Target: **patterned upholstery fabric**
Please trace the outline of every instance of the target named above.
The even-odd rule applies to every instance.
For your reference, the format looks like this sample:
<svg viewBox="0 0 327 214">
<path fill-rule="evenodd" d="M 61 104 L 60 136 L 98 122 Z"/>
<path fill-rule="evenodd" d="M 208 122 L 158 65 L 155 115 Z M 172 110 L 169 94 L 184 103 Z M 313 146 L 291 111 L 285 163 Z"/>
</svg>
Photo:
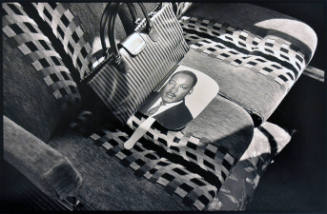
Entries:
<svg viewBox="0 0 327 214">
<path fill-rule="evenodd" d="M 80 24 L 81 22 L 78 17 L 74 16 L 69 9 L 69 4 L 53 3 L 33 3 L 33 5 L 37 10 L 41 18 L 50 26 L 53 31 L 54 35 L 59 39 L 63 46 L 66 53 L 71 57 L 73 64 L 78 70 L 80 73 L 80 77 L 84 76 L 85 73 L 89 73 L 89 59 L 91 50 L 91 46 L 85 33 L 82 26 Z"/>
<path fill-rule="evenodd" d="M 136 171 L 129 167 L 127 160 L 123 161 L 119 159 L 114 155 L 109 155 L 104 147 L 96 145 L 94 140 L 82 136 L 73 131 L 68 130 L 64 135 L 58 135 L 49 142 L 49 145 L 67 157 L 71 161 L 82 176 L 83 182 L 77 197 L 83 205 L 87 206 L 86 210 L 104 210 L 102 211 L 114 210 L 118 211 L 127 210 L 151 211 L 156 210 L 177 211 L 184 210 L 195 210 L 198 208 L 183 203 L 183 199 L 174 192 L 170 194 L 165 190 L 165 186 L 147 179 L 142 175 L 138 176 L 134 175 Z M 103 136 L 104 132 L 99 131 L 96 135 Z M 154 152 L 150 152 L 151 148 L 147 148 L 148 152 L 155 155 Z M 141 161 L 134 164 L 142 165 Z M 117 134 L 120 131 L 110 131 Z M 102 145 L 99 141 L 98 145 Z"/>
<path fill-rule="evenodd" d="M 141 176 L 165 186 L 165 190 L 169 193 L 175 193 L 183 199 L 183 202 L 200 210 L 205 210 L 209 204 L 216 196 L 225 180 L 229 175 L 230 171 L 244 152 L 252 139 L 253 125 L 250 116 L 242 109 L 224 98 L 218 96 L 209 105 L 206 110 L 199 115 L 193 125 L 191 125 L 182 132 L 169 131 L 155 123 L 141 140 L 136 144 L 132 150 L 127 150 L 123 149 L 123 144 L 129 137 L 132 133 L 145 118 L 138 114 L 131 118 L 128 123 L 131 129 L 117 130 L 103 130 L 90 135 L 97 145 L 103 147 L 109 155 L 118 158 L 124 165 L 134 169 L 136 175 Z M 83 112 L 72 125 L 73 129 L 83 131 L 83 121 L 86 121 L 91 116 L 92 112 Z M 203 130 L 212 130 L 212 127 L 218 127 L 215 131 L 204 133 Z M 201 127 L 196 123 L 202 123 Z M 215 114 L 214 118 L 211 114 Z"/>
<path fill-rule="evenodd" d="M 205 210 L 210 209 L 214 210 L 243 209 L 261 177 L 257 175 L 270 163 L 271 154 L 262 154 L 253 148 L 254 142 L 248 147 L 253 149 L 245 159 L 243 154 L 247 148 L 253 136 L 253 123 L 250 117 L 241 106 L 252 114 L 257 126 L 268 118 L 299 77 L 307 62 L 306 57 L 287 40 L 274 36 L 261 37 L 244 30 L 204 19 L 183 16 L 180 22 L 185 31 L 184 35 L 192 49 L 181 63 L 202 70 L 206 70 L 222 87 L 220 93 L 207 109 L 182 132 L 173 132 L 165 130 L 156 123 L 132 150 L 125 150 L 122 145 L 145 118 L 137 114 L 129 121 L 129 128 L 122 130 L 111 130 L 104 128 L 100 131 L 93 133 L 90 137 L 96 145 L 103 149 L 110 157 L 120 161 L 123 166 L 131 168 L 136 176 L 143 177 L 152 182 L 161 185 L 167 193 L 176 195 L 191 209 Z M 32 3 L 45 24 L 51 26 L 52 32 L 63 46 L 66 54 L 71 57 L 74 66 L 80 73 L 80 79 L 90 72 L 91 64 L 90 54 L 94 51 L 93 47 L 98 33 L 98 25 L 104 4 L 88 4 Z M 7 37 L 16 37 L 20 43 L 27 36 L 17 37 L 22 31 L 28 30 L 40 32 L 32 19 L 29 25 L 11 23 L 2 28 Z M 49 47 L 53 50 L 49 41 L 41 34 L 32 38 L 44 38 L 47 46 L 39 39 L 39 43 L 26 43 L 19 47 L 22 54 L 34 56 L 37 54 L 29 54 L 35 47 Z M 38 70 L 53 64 L 42 59 L 31 58 L 38 61 L 32 65 Z M 9 4 L 6 10 L 11 10 L 18 14 L 23 12 L 18 4 Z M 253 139 L 257 143 L 267 140 L 258 138 L 258 132 L 266 133 L 261 127 L 255 129 L 255 135 Z M 68 70 L 60 60 L 60 56 L 56 53 L 59 63 L 50 55 L 54 66 L 63 66 L 64 72 Z M 58 100 L 68 95 L 57 93 L 58 89 L 52 87 L 54 97 Z M 77 120 L 83 120 L 90 116 L 90 112 L 83 112 Z M 48 73 L 44 80 L 47 84 L 52 85 L 54 80 L 49 78 Z M 86 199 L 97 194 L 83 190 Z M 265 85 L 268 84 L 267 90 L 258 90 L 259 85 Z M 179 16 L 184 12 L 183 4 L 178 11 Z M 83 167 L 83 162 L 78 166 L 83 170 L 92 170 Z M 77 123 L 73 123 L 71 127 L 80 128 Z M 235 98 L 230 91 L 234 92 L 240 96 Z M 91 19 L 85 14 L 92 14 L 95 18 Z M 97 182 L 86 184 L 97 186 Z M 239 85 L 235 88 L 227 88 L 235 86 L 236 81 Z M 251 157 L 255 152 L 258 152 L 258 156 Z M 222 73 L 217 68 L 226 69 Z M 89 161 L 94 161 L 94 157 L 90 157 Z M 69 150 L 62 149 L 69 155 Z M 74 147 L 80 146 L 76 141 Z M 100 205 L 106 208 L 105 202 Z M 252 85 L 248 91 L 247 85 Z M 24 20 L 30 20 L 27 16 Z M 10 64 L 8 58 L 6 64 Z M 33 95 L 37 93 L 28 93 Z"/>
<path fill-rule="evenodd" d="M 217 146 L 208 142 L 201 140 L 192 136 L 187 136 L 180 132 L 174 133 L 170 132 L 166 134 L 162 132 L 162 128 L 153 128 L 148 131 L 145 137 L 146 138 L 156 144 L 163 147 L 168 153 L 172 153 L 178 155 L 182 157 L 186 160 L 190 162 L 194 163 L 198 165 L 205 170 L 210 172 L 218 177 L 220 186 L 229 173 L 230 170 L 236 161 L 236 159 L 228 152 L 226 148 Z"/>
<path fill-rule="evenodd" d="M 215 180 L 205 173 L 199 173 L 202 171 L 196 168 L 195 164 L 189 165 L 190 163 L 185 164 L 186 162 L 171 155 L 167 155 L 165 149 L 158 149 L 159 145 L 144 139 L 140 140 L 132 150 L 123 150 L 123 144 L 132 131 L 110 130 L 103 130 L 93 134 L 91 137 L 96 145 L 103 149 L 110 157 L 113 157 L 123 165 L 131 169 L 137 177 L 141 176 L 154 183 L 162 185 L 165 191 L 181 198 L 185 202 L 189 200 L 183 197 L 185 193 L 180 195 L 180 189 L 173 187 L 176 178 L 180 182 L 184 182 L 190 185 L 189 181 L 186 177 L 181 175 L 187 174 L 190 179 L 194 177 L 207 184 L 203 186 L 191 186 L 195 188 L 200 188 L 204 191 L 210 192 L 209 184 L 215 187 L 214 192 L 217 190 L 218 186 L 213 185 L 212 181 L 216 182 L 220 180 Z M 261 126 L 254 129 L 254 135 L 249 146 L 241 157 L 239 161 L 234 164 L 228 176 L 224 178 L 224 182 L 210 202 L 205 206 L 204 210 L 244 210 L 252 198 L 256 188 L 261 178 L 267 167 L 272 161 L 289 142 L 291 137 L 286 131 L 274 124 L 265 121 Z M 185 192 L 189 192 L 187 186 L 177 183 Z M 158 177 L 153 178 L 156 174 L 158 169 L 162 170 Z M 86 112 L 80 117 L 87 117 L 90 113 Z M 195 203 L 185 203 L 195 208 Z M 61 150 L 68 151 L 63 144 Z M 209 145 L 207 155 L 212 149 Z M 202 197 L 203 202 L 207 200 Z M 169 170 L 168 166 L 172 166 Z M 161 174 L 163 178 L 159 178 Z"/>
<path fill-rule="evenodd" d="M 3 63 L 4 67 L 4 113 L 25 127 L 43 140 L 48 140 L 58 125 L 65 116 L 62 114 L 65 114 L 80 102 L 80 96 L 76 84 L 73 80 L 69 71 L 64 64 L 60 56 L 54 49 L 50 41 L 40 30 L 35 22 L 30 18 L 26 14 L 22 8 L 18 3 L 6 3 L 2 5 L 4 14 L 2 30 L 4 35 L 3 39 L 4 55 Z M 37 119 L 34 115 L 38 115 Z"/>
<path fill-rule="evenodd" d="M 203 19 L 211 20 L 217 23 L 228 23 L 230 26 L 250 32 L 263 38 L 270 34 L 280 38 L 283 38 L 291 43 L 292 48 L 297 49 L 305 55 L 306 61 L 308 64 L 314 53 L 317 43 L 317 36 L 311 27 L 300 20 L 296 20 L 295 18 L 270 9 L 253 4 L 247 3 L 224 3 L 206 3 L 208 4 L 194 3 L 193 6 L 183 15 L 190 17 L 197 17 Z"/>
<path fill-rule="evenodd" d="M 217 81 L 221 87 L 219 93 L 223 96 L 237 103 L 247 110 L 253 117 L 255 124 L 258 125 L 267 119 L 274 111 L 300 76 L 308 62 L 304 54 L 289 41 L 284 38 L 273 35 L 268 35 L 261 37 L 245 30 L 239 29 L 228 24 L 202 18 L 183 16 L 180 21 L 183 28 L 185 37 L 191 48 L 200 54 L 190 52 L 190 57 L 183 60 L 183 64 L 194 67 L 200 70 L 213 70 L 209 75 Z"/>
<path fill-rule="evenodd" d="M 225 23 L 219 23 L 204 19 L 200 19 L 193 17 L 184 17 L 181 18 L 181 23 L 185 32 L 185 36 L 189 42 L 191 42 L 193 48 L 206 53 L 211 56 L 228 62 L 236 66 L 243 66 L 248 67 L 256 71 L 269 76 L 274 80 L 289 90 L 301 74 L 306 65 L 304 58 L 304 54 L 297 50 L 294 50 L 290 43 L 284 39 L 269 35 L 263 38 L 245 30 L 235 28 Z"/>
<path fill-rule="evenodd" d="M 216 194 L 217 190 L 216 186 L 210 183 L 198 174 L 191 172 L 184 166 L 168 159 L 160 156 L 157 151 L 151 149 L 151 143 L 145 143 L 137 142 L 133 149 L 129 150 L 123 149 L 123 143 L 127 140 L 129 136 L 126 132 L 116 131 L 102 130 L 102 133 L 94 134 L 90 136 L 95 142 L 99 146 L 103 147 L 110 156 L 114 156 L 120 160 L 122 164 L 134 170 L 135 170 L 135 175 L 144 177 L 152 182 L 155 182 L 165 187 L 165 190 L 169 193 L 174 193 L 181 197 L 184 203 L 190 206 L 195 206 L 198 210 L 203 210 L 213 198 Z"/>
</svg>

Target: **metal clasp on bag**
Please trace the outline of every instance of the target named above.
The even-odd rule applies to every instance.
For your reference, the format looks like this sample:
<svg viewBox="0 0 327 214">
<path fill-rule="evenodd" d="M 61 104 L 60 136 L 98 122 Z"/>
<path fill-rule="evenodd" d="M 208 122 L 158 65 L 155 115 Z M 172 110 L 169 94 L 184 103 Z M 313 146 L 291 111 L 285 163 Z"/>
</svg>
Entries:
<svg viewBox="0 0 327 214">
<path fill-rule="evenodd" d="M 113 61 L 112 62 L 115 66 L 119 66 L 120 65 L 122 61 L 122 57 L 120 55 L 117 55 L 113 56 Z"/>
<path fill-rule="evenodd" d="M 122 46 L 130 55 L 135 56 L 142 52 L 146 46 L 146 43 L 140 34 L 141 33 L 135 32 L 126 38 L 124 42 L 122 42 Z"/>
</svg>

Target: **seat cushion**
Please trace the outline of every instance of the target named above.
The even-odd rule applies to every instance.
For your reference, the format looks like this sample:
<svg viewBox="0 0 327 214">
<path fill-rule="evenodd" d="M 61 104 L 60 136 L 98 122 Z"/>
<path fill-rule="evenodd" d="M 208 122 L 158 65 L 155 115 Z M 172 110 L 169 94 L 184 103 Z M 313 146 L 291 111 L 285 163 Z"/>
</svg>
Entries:
<svg viewBox="0 0 327 214">
<path fill-rule="evenodd" d="M 123 145 L 140 123 L 146 119 L 139 114 L 133 116 L 124 130 L 107 130 L 103 128 L 91 135 L 91 139 L 104 150 L 110 156 L 114 156 L 116 161 L 119 159 L 124 165 L 133 169 L 137 175 L 164 186 L 164 190 L 177 195 L 182 198 L 182 202 L 186 203 L 191 209 L 205 210 L 209 204 L 218 193 L 221 186 L 233 167 L 249 145 L 253 134 L 253 125 L 251 117 L 243 108 L 220 96 L 216 96 L 210 104 L 191 122 L 181 131 L 167 131 L 156 122 L 145 135 L 136 144 L 131 150 L 124 149 Z M 73 124 L 78 125 L 76 122 L 85 120 L 91 114 L 86 112 Z M 65 143 L 61 144 L 56 145 L 65 147 Z M 64 152 L 65 149 L 58 149 Z"/>
<path fill-rule="evenodd" d="M 127 134 L 120 131 L 104 131 L 104 133 L 94 134 L 92 138 L 86 138 L 70 131 L 64 135 L 55 137 L 49 144 L 58 151 L 67 156 L 80 172 L 83 178 L 83 182 L 78 197 L 81 202 L 93 210 L 196 210 L 194 204 L 203 209 L 203 206 L 196 197 L 203 195 L 212 199 L 212 197 L 207 195 L 211 188 L 215 188 L 210 184 L 203 180 L 200 176 L 190 172 L 182 166 L 161 157 L 151 149 L 145 149 L 142 143 L 137 144 L 139 152 L 134 150 L 130 152 L 122 149 L 123 140 Z M 194 179 L 203 184 L 201 187 L 192 189 L 197 186 L 190 180 Z M 174 169 L 178 172 L 184 174 L 184 178 L 176 176 Z M 167 179 L 177 178 L 178 179 L 168 180 Z M 171 175 L 165 174 L 170 172 Z"/>
<path fill-rule="evenodd" d="M 314 32 L 310 27 L 303 23 L 282 15 L 283 19 L 275 19 L 278 13 L 263 9 L 247 4 L 209 4 L 205 5 L 195 5 L 182 17 L 180 22 L 184 30 L 185 37 L 192 49 L 197 51 L 202 54 L 191 53 L 189 59 L 184 59 L 185 65 L 201 67 L 206 70 L 211 70 L 211 73 L 221 86 L 220 91 L 221 95 L 237 103 L 246 109 L 252 115 L 256 126 L 268 119 L 301 75 L 304 69 L 309 62 L 315 50 L 316 42 L 316 36 Z M 281 21 L 289 27 L 278 27 Z M 240 12 L 233 14 L 234 9 L 239 8 Z M 207 14 L 207 8 L 209 11 L 218 10 L 213 13 Z M 299 25 L 301 30 L 286 30 L 288 29 L 299 28 Z M 252 9 L 258 13 L 248 13 Z M 205 60 L 209 55 L 212 59 Z"/>
<path fill-rule="evenodd" d="M 169 160 L 180 163 L 186 167 L 193 168 L 198 168 L 198 173 L 207 180 L 212 182 L 216 187 L 216 193 L 219 192 L 220 186 L 224 183 L 225 179 L 229 174 L 231 169 L 237 162 L 248 146 L 252 138 L 253 132 L 253 125 L 251 117 L 244 109 L 228 100 L 218 95 L 211 102 L 202 112 L 181 131 L 170 131 L 161 126 L 156 121 L 146 133 L 143 138 L 150 142 L 150 148 L 161 148 Z M 128 122 L 129 127 L 133 130 L 137 129 L 139 125 L 147 119 L 141 114 L 136 114 Z M 127 138 L 122 141 L 126 142 Z"/>
<path fill-rule="evenodd" d="M 2 42 L 3 50 L 3 91 L 4 97 L 3 101 L 4 107 L 4 114 L 41 139 L 47 141 L 54 133 L 59 126 L 64 124 L 66 119 L 69 119 L 72 114 L 79 106 L 80 98 L 76 83 L 72 79 L 70 72 L 64 65 L 60 56 L 55 50 L 47 37 L 43 35 L 38 26 L 32 19 L 28 17 L 22 8 L 18 3 L 7 3 L 3 5 L 5 13 L 3 19 L 3 32 L 4 34 Z"/>
<path fill-rule="evenodd" d="M 231 101 L 241 106 L 249 112 L 253 118 L 255 125 L 258 125 L 269 117 L 277 107 L 286 94 L 286 89 L 277 82 L 268 77 L 245 66 L 236 66 L 217 58 L 209 57 L 206 53 L 202 53 L 193 49 L 191 44 L 191 48 L 183 60 L 181 64 L 203 71 L 212 78 L 219 84 L 220 88 L 219 94 Z"/>
</svg>

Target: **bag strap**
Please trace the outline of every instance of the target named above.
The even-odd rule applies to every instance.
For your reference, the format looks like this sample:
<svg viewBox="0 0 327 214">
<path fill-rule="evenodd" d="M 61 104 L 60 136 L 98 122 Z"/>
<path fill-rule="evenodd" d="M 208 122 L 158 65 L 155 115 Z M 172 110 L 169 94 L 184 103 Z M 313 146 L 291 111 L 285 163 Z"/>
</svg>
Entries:
<svg viewBox="0 0 327 214">
<path fill-rule="evenodd" d="M 138 12 L 135 7 L 134 3 L 127 3 L 125 8 L 125 6 L 124 6 L 119 9 L 119 16 L 123 24 L 126 34 L 128 35 L 133 33 L 137 25 L 136 20 L 137 22 L 138 16 Z M 162 2 L 156 3 L 156 6 L 150 11 L 148 7 L 146 7 L 147 11 L 149 15 L 152 13 L 159 11 L 162 7 Z"/>
<path fill-rule="evenodd" d="M 106 26 L 107 28 L 108 26 L 108 21 L 110 17 L 113 12 L 112 9 L 114 8 L 110 7 L 111 2 L 106 5 L 106 6 L 103 13 L 102 14 L 100 24 L 100 38 L 103 51 L 101 52 L 105 53 L 107 49 L 105 41 L 105 36 Z M 122 19 L 123 26 L 127 35 L 132 33 L 134 31 L 131 31 L 129 26 L 126 27 L 125 25 L 129 25 L 130 23 L 127 22 L 126 17 L 126 13 L 125 8 L 119 8 L 120 10 L 118 13 L 120 17 L 124 19 L 124 22 Z M 130 3 L 126 3 L 126 4 L 128 7 L 129 12 L 131 15 L 133 20 L 135 21 L 136 19 L 136 14 L 135 7 Z M 104 36 L 101 36 L 102 35 L 104 35 Z"/>
<path fill-rule="evenodd" d="M 125 29 L 125 31 L 127 35 L 132 34 L 135 28 L 135 24 L 137 17 L 137 12 L 135 6 L 132 4 L 134 3 L 127 3 L 125 8 L 124 6 L 119 9 L 119 16 L 122 23 Z"/>
<path fill-rule="evenodd" d="M 106 49 L 105 37 L 101 35 L 104 35 L 105 31 L 106 25 L 107 24 L 110 12 L 111 7 L 110 9 L 109 5 L 111 4 L 111 2 L 107 4 L 102 14 L 100 22 L 100 36 L 101 45 L 103 49 Z M 104 51 L 103 53 L 105 53 Z"/>
</svg>

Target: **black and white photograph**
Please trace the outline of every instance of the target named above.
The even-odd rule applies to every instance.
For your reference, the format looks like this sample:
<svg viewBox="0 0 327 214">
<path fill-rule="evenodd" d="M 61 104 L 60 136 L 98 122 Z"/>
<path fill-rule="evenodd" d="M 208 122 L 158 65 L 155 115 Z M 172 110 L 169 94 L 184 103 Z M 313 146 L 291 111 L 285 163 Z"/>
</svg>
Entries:
<svg viewBox="0 0 327 214">
<path fill-rule="evenodd" d="M 210 77 L 200 72 L 185 66 L 179 66 L 173 74 L 169 78 L 167 82 L 157 91 L 153 91 L 139 109 L 139 111 L 149 117 L 152 117 L 165 128 L 169 130 L 181 130 L 203 110 L 218 93 L 219 87 L 217 83 Z"/>
<path fill-rule="evenodd" d="M 326 72 L 327 6 L 324 0 L 300 1 L 290 0 L 282 1 L 259 1 L 160 2 L 122 1 L 45 1 L 2 1 L 1 69 L 2 85 L 2 145 L 0 213 L 51 212 L 135 211 L 168 212 L 244 211 L 248 213 L 325 213 L 327 209 L 327 175 Z"/>
</svg>

